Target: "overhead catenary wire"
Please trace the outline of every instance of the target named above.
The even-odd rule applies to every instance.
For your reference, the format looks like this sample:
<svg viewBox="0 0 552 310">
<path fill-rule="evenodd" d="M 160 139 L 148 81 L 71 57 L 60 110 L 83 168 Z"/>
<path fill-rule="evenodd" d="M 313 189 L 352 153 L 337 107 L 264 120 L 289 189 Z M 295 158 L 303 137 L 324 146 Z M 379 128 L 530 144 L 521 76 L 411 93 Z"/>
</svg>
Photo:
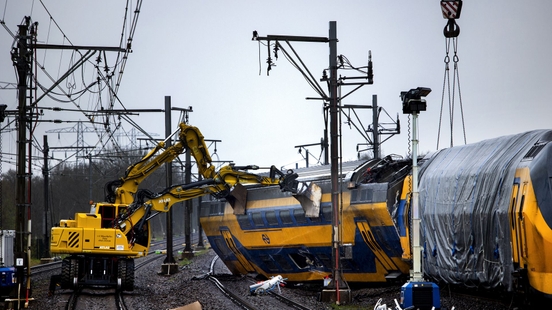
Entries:
<svg viewBox="0 0 552 310">
<path fill-rule="evenodd" d="M 95 101 L 94 105 L 97 110 L 104 108 L 111 109 L 115 104 L 119 104 L 126 110 L 117 95 L 128 56 L 131 51 L 131 45 L 136 31 L 139 14 L 142 6 L 142 1 L 127 0 L 120 38 L 119 46 L 125 48 L 124 52 L 118 52 L 117 59 L 113 62 L 108 60 L 104 52 L 103 59 L 103 64 L 95 64 L 85 52 L 73 51 L 71 57 L 67 60 L 72 71 L 60 74 L 65 58 L 62 49 L 58 67 L 59 80 L 52 77 L 45 65 L 47 60 L 46 53 L 47 49 L 44 50 L 42 62 L 35 56 L 33 60 L 35 68 L 40 68 L 45 76 L 54 83 L 61 82 L 64 78 L 66 83 L 50 87 L 40 81 L 34 73 L 32 77 L 36 89 L 48 94 L 40 96 L 62 103 L 72 103 L 76 109 L 86 116 L 90 124 L 102 124 L 110 134 L 98 134 L 100 138 L 95 145 L 102 145 L 102 149 L 111 143 L 117 148 L 121 147 L 112 139 L 122 126 L 121 119 L 117 120 L 115 115 L 105 116 L 104 122 L 97 122 L 98 115 L 86 111 L 78 101 L 86 94 L 96 94 L 96 98 L 88 97 Z M 74 45 L 44 2 L 40 0 L 41 7 L 46 13 L 49 19 L 47 35 L 47 42 L 49 42 L 53 30 L 60 32 L 62 36 L 63 44 Z M 11 36 L 15 39 L 15 35 L 5 25 L 4 19 L 7 15 L 8 6 L 6 1 L 4 7 L 3 17 L 0 22 Z M 87 73 L 86 64 L 91 64 L 98 67 L 94 71 L 101 74 L 93 73 L 90 77 Z M 76 78 L 76 68 L 80 64 L 80 84 Z M 130 122 L 132 126 L 147 134 L 138 124 Z M 35 101 L 35 105 L 37 109 L 36 116 L 42 117 L 42 112 L 38 114 L 39 108 Z M 33 3 L 30 15 L 37 14 Z M 77 52 L 82 57 L 77 60 L 75 58 Z M 109 98 L 104 96 L 107 89 Z M 108 105 L 101 103 L 105 100 Z M 16 45 L 14 40 L 12 47 Z M 85 55 L 88 59 L 82 59 Z M 35 95 L 35 100 L 39 97 Z"/>
<path fill-rule="evenodd" d="M 69 43 L 69 44 L 73 45 L 73 44 L 66 35 L 64 31 L 63 31 L 59 25 L 55 20 L 52 15 L 49 11 L 45 5 L 42 0 L 39 0 L 46 13 L 47 13 L 50 18 L 54 23 L 63 36 L 63 38 L 67 40 Z"/>
<path fill-rule="evenodd" d="M 347 117 L 347 122 L 349 126 L 352 124 L 361 136 L 367 141 L 371 144 L 373 143 L 372 139 L 369 137 L 367 127 L 366 129 L 363 123 L 362 123 L 360 118 L 354 108 L 348 110 L 352 110 L 353 113 L 357 120 L 360 125 L 360 129 L 359 127 L 355 122 L 351 122 L 350 117 L 351 116 L 346 114 L 343 108 L 340 108 L 341 114 L 345 115 L 346 119 Z"/>
<path fill-rule="evenodd" d="M 270 47 L 274 47 L 273 51 L 277 60 L 277 52 L 281 51 L 286 59 L 293 67 L 297 69 L 311 87 L 323 99 L 327 100 L 328 96 L 327 96 L 322 88 L 308 69 L 301 59 L 292 46 L 289 41 L 285 40 L 290 49 L 293 53 L 294 57 L 280 44 L 280 41 L 276 40 L 274 44 L 266 43 L 268 44 L 262 43 L 259 39 L 259 76 L 261 73 L 261 50 L 260 48 L 261 44 L 268 47 L 268 57 L 267 62 L 269 66 L 267 73 L 267 75 L 270 70 L 271 66 L 275 66 L 270 55 Z M 295 57 L 298 60 L 296 62 Z"/>
<path fill-rule="evenodd" d="M 127 39 L 127 45 L 123 56 L 123 60 L 121 64 L 120 74 L 119 75 L 115 87 L 115 93 L 117 93 L 119 87 L 121 82 L 122 77 L 126 64 L 127 58 L 128 60 L 128 55 L 131 51 L 131 46 L 136 29 L 140 11 L 141 12 L 142 0 L 137 0 L 136 6 L 134 10 L 134 13 L 129 32 Z M 126 15 L 128 11 L 128 6 L 125 12 L 125 21 L 126 19 Z M 121 34 L 121 39 L 120 46 L 123 42 Z M 127 0 L 127 4 L 133 1 Z"/>
<path fill-rule="evenodd" d="M 319 94 L 321 98 L 325 99 L 329 98 L 321 87 L 316 81 L 316 80 L 301 59 L 289 42 L 290 41 L 285 41 L 300 63 L 302 67 L 299 66 L 289 55 L 282 45 L 277 41 L 276 44 L 282 51 L 290 63 L 294 64 L 294 67 L 298 69 L 303 76 L 315 91 Z"/>
<path fill-rule="evenodd" d="M 369 74 L 368 73 L 368 71 L 364 71 L 361 69 L 368 69 L 369 67 L 370 66 L 365 66 L 357 67 L 353 66 L 346 56 L 344 55 L 339 55 L 338 57 L 338 61 L 340 64 L 340 69 L 349 70 L 354 70 L 365 75 Z"/>
<path fill-rule="evenodd" d="M 47 34 L 46 39 L 46 43 L 50 42 L 49 41 L 50 34 L 52 22 L 52 18 L 50 16 L 49 20 Z M 46 60 L 46 54 L 47 54 L 45 50 L 43 57 L 43 59 L 42 63 L 45 64 Z"/>
<path fill-rule="evenodd" d="M 5 1 L 4 10 L 3 16 L 2 19 L 2 24 L 4 24 L 5 16 L 6 12 L 7 4 L 8 1 Z"/>
</svg>

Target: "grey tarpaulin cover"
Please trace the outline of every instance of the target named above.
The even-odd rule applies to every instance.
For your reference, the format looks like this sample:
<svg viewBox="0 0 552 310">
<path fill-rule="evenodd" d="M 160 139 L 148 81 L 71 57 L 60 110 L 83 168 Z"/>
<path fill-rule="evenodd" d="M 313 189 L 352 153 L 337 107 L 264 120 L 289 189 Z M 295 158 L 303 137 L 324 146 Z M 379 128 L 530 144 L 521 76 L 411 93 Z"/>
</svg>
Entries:
<svg viewBox="0 0 552 310">
<path fill-rule="evenodd" d="M 516 165 L 545 131 L 541 130 L 487 140 L 478 143 L 445 149 L 436 153 L 421 165 L 419 181 L 419 199 L 421 222 L 421 242 L 424 249 L 423 262 L 424 272 L 436 280 L 448 283 L 491 288 L 502 286 L 511 291 L 512 256 L 510 242 L 511 238 L 508 217 L 508 211 Z"/>
</svg>

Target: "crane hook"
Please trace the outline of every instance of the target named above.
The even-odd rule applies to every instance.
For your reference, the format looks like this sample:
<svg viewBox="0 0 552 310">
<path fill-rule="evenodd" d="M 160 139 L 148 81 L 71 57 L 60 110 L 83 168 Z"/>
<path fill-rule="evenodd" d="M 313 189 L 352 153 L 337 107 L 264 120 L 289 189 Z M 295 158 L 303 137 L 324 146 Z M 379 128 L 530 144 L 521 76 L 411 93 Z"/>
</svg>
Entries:
<svg viewBox="0 0 552 310">
<path fill-rule="evenodd" d="M 456 24 L 455 19 L 448 19 L 448 22 L 443 31 L 445 37 L 447 38 L 458 37 L 460 30 L 459 26 Z"/>
<path fill-rule="evenodd" d="M 456 19 L 460 18 L 462 6 L 462 0 L 441 0 L 441 6 L 443 18 L 447 19 L 448 22 L 444 29 L 444 34 L 446 38 L 450 38 L 458 36 L 460 32 L 460 28 L 455 21 Z"/>
</svg>

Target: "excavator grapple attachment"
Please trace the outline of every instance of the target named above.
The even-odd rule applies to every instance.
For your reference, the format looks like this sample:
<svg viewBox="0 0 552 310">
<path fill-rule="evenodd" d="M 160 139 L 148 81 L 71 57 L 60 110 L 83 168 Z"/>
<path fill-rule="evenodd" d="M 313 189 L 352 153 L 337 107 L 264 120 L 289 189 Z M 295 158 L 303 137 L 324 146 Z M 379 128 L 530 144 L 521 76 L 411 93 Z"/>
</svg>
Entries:
<svg viewBox="0 0 552 310">
<path fill-rule="evenodd" d="M 241 215 L 245 214 L 247 199 L 247 190 L 241 183 L 237 183 L 234 187 L 232 191 L 230 193 L 225 199 L 229 202 L 233 209 L 235 215 Z"/>
</svg>

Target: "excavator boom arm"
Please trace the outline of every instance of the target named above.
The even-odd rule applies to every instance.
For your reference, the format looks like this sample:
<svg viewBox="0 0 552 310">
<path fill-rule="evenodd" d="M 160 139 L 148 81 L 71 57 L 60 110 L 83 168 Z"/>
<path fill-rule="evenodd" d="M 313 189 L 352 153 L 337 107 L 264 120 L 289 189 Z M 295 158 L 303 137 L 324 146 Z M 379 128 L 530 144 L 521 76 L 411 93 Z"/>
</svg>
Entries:
<svg viewBox="0 0 552 310">
<path fill-rule="evenodd" d="M 199 173 L 206 179 L 213 177 L 215 168 L 211 163 L 211 158 L 204 140 L 203 136 L 197 127 L 191 126 L 180 122 L 179 129 L 178 142 L 169 147 L 165 148 L 166 143 L 170 138 L 176 134 L 176 131 L 150 151 L 139 161 L 128 168 L 124 177 L 106 184 L 106 201 L 113 203 L 131 204 L 140 184 L 146 178 L 165 163 L 171 162 L 188 149 L 194 157 L 198 165 Z M 163 152 L 159 153 L 160 150 L 166 148 Z"/>
<path fill-rule="evenodd" d="M 116 221 L 115 226 L 126 232 L 129 227 L 141 229 L 145 221 L 149 220 L 153 215 L 153 213 L 168 212 L 172 206 L 176 203 L 210 194 L 218 198 L 229 198 L 232 187 L 240 186 L 244 184 L 255 184 L 265 186 L 279 185 L 281 189 L 288 191 L 296 192 L 297 187 L 296 174 L 292 173 L 284 174 L 278 171 L 279 178 L 274 177 L 277 170 L 274 166 L 271 169 L 271 176 L 267 177 L 235 169 L 232 165 L 228 165 L 221 168 L 218 172 L 214 173 L 214 178 L 191 183 L 172 186 L 159 193 L 155 194 L 148 190 L 139 190 L 134 201 L 124 213 L 119 215 Z M 291 190 L 285 189 L 281 184 L 295 184 Z M 255 166 L 247 166 L 248 169 L 259 169 Z"/>
</svg>

